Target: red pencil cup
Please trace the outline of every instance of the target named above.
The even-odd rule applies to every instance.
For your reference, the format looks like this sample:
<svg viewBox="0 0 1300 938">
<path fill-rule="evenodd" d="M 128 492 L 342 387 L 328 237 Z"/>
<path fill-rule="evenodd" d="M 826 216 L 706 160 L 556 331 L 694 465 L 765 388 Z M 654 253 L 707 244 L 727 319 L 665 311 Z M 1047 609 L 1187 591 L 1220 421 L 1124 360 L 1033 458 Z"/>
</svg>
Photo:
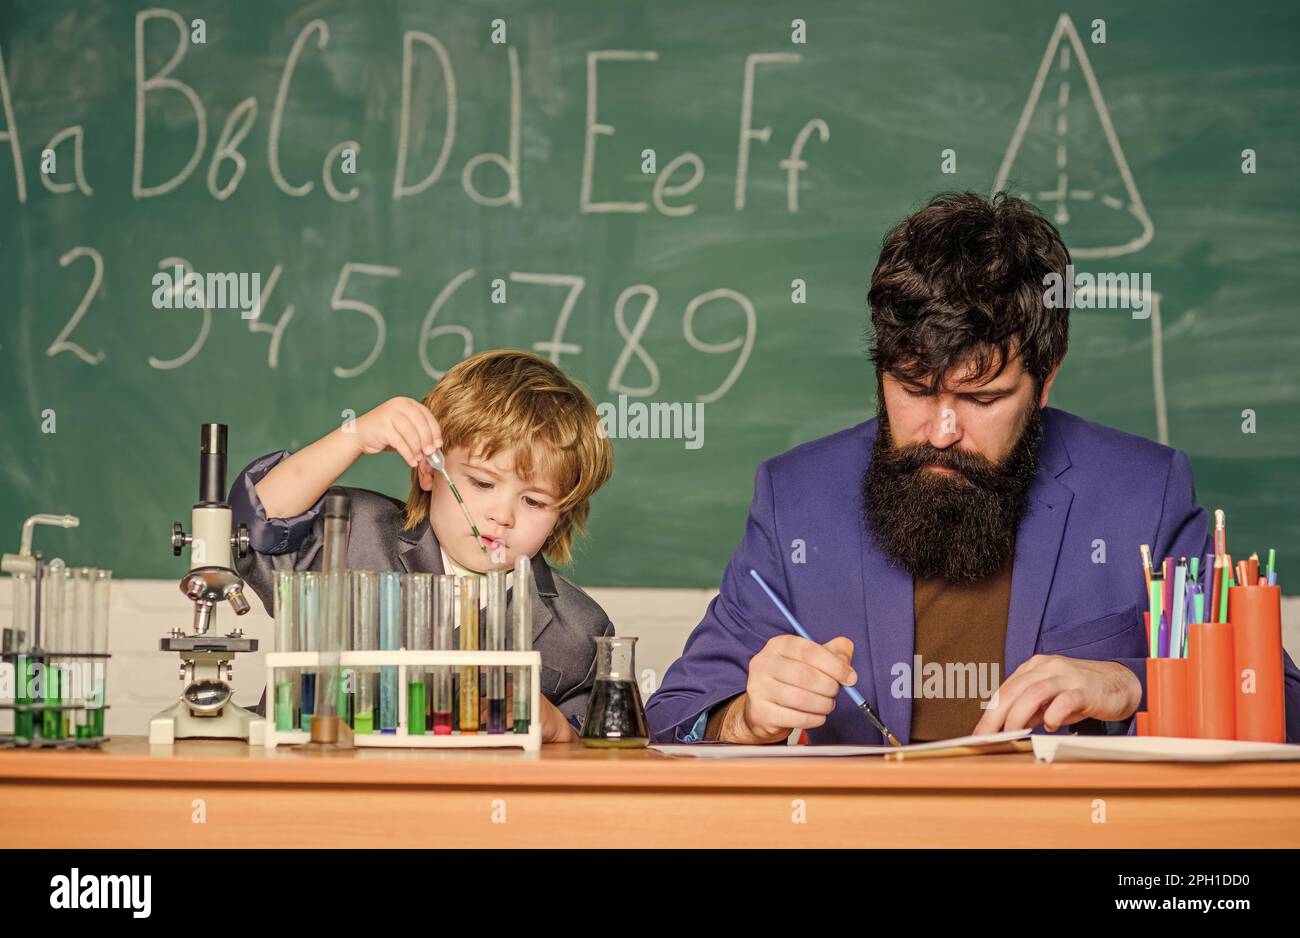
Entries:
<svg viewBox="0 0 1300 938">
<path fill-rule="evenodd" d="M 1236 739 L 1285 743 L 1285 720 L 1283 686 L 1283 658 L 1280 615 L 1281 586 L 1256 586 L 1231 587 L 1228 592 L 1228 617 L 1233 626 L 1235 659 L 1234 677 L 1236 710 L 1235 721 Z"/>
<path fill-rule="evenodd" d="M 1147 660 L 1147 681 L 1148 727 L 1152 736 L 1176 737 L 1187 737 L 1191 735 L 1190 676 L 1191 672 L 1189 658 L 1153 658 Z"/>
<path fill-rule="evenodd" d="M 1135 713 L 1136 726 L 1135 735 L 1140 736 L 1146 736 L 1150 735 L 1148 721 L 1149 715 L 1147 711 L 1139 711 Z"/>
<path fill-rule="evenodd" d="M 1215 739 L 1236 739 L 1236 697 L 1234 629 L 1230 623 L 1205 622 L 1191 624 L 1189 634 L 1189 659 L 1191 663 L 1191 675 L 1192 735 L 1198 738 Z"/>
</svg>

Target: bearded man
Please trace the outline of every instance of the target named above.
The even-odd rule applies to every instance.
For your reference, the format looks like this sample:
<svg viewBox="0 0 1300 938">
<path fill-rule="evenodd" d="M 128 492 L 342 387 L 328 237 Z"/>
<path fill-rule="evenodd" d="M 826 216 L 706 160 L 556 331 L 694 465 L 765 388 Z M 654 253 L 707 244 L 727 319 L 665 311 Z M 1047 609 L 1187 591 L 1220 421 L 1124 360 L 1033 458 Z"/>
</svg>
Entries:
<svg viewBox="0 0 1300 938">
<path fill-rule="evenodd" d="M 1021 728 L 1132 733 L 1134 712 L 1145 709 L 1146 591 L 1138 546 L 1150 545 L 1153 557 L 1202 557 L 1213 550 L 1206 511 L 1196 504 L 1189 460 L 1179 451 L 1046 406 L 1067 349 L 1069 309 L 1050 308 L 1049 274 L 1065 277 L 1071 259 L 1056 229 L 1029 203 L 1000 193 L 991 200 L 968 193 L 940 195 L 888 233 L 869 289 L 878 416 L 858 426 L 803 445 L 760 465 L 744 537 L 725 571 L 720 591 L 646 707 L 652 734 L 660 742 L 776 743 L 803 729 L 811 743 L 883 743 L 882 736 L 841 689 L 855 685 L 894 736 L 906 744 Z M 1300 741 L 1300 673 L 1287 655 L 1285 665 L 1287 740 Z M 799 637 L 749 572 L 758 571 L 813 639 Z"/>
</svg>

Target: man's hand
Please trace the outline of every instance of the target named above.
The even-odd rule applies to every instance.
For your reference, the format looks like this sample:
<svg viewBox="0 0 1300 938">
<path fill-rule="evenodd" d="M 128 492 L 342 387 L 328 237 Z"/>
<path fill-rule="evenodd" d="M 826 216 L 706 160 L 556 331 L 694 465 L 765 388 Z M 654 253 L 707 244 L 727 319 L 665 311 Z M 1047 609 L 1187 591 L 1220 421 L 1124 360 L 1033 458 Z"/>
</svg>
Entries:
<svg viewBox="0 0 1300 938">
<path fill-rule="evenodd" d="M 576 741 L 578 737 L 571 724 L 563 714 L 545 696 L 541 696 L 542 743 L 560 743 Z"/>
<path fill-rule="evenodd" d="M 857 684 L 857 676 L 850 663 L 853 650 L 852 641 L 845 637 L 837 637 L 822 645 L 795 635 L 781 635 L 772 638 L 749 662 L 747 688 L 728 708 L 719 732 L 719 739 L 738 743 L 759 744 L 776 742 L 788 736 L 793 728 L 807 729 L 821 726 L 834 708 L 841 684 Z"/>
<path fill-rule="evenodd" d="M 1098 661 L 1050 655 L 1035 655 L 1022 664 L 996 691 L 991 705 L 972 732 L 976 735 L 1043 726 L 1050 732 L 1088 718 L 1113 721 L 1127 719 L 1136 711 L 1141 699 L 1141 684 L 1130 669 L 1114 661 Z"/>
</svg>

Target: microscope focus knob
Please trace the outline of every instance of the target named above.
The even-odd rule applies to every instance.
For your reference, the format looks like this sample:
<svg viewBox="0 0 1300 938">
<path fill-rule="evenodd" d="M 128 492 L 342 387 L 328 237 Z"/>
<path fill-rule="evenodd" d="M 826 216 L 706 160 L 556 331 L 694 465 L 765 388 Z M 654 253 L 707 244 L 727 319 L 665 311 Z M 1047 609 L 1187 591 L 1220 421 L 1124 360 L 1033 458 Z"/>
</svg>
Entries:
<svg viewBox="0 0 1300 938">
<path fill-rule="evenodd" d="M 246 524 L 240 523 L 232 535 L 232 546 L 236 559 L 242 559 L 248 555 L 250 546 L 250 540 Z"/>
<path fill-rule="evenodd" d="M 179 557 L 182 553 L 185 546 L 190 542 L 191 538 L 184 530 L 180 522 L 174 522 L 172 531 L 171 542 L 174 556 Z"/>
</svg>

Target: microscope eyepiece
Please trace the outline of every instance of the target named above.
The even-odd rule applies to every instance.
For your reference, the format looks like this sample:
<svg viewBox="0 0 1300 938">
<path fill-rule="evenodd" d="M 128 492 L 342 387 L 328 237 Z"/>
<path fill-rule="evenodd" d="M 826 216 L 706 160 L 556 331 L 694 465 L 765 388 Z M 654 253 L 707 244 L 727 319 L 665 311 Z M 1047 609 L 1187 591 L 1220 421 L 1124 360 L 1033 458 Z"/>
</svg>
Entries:
<svg viewBox="0 0 1300 938">
<path fill-rule="evenodd" d="M 224 505 L 226 501 L 226 480 L 227 426 L 223 424 L 208 423 L 201 425 L 201 441 L 199 503 L 206 505 Z"/>
</svg>

